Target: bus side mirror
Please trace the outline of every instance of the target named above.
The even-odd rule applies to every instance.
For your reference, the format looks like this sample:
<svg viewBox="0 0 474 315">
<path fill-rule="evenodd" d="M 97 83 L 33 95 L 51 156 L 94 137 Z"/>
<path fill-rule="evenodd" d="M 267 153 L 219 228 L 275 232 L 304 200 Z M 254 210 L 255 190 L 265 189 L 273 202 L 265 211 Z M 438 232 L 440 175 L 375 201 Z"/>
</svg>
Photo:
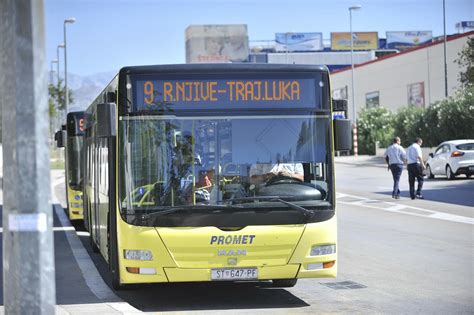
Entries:
<svg viewBox="0 0 474 315">
<path fill-rule="evenodd" d="M 64 130 L 60 130 L 55 133 L 55 139 L 57 148 L 61 148 L 65 147 L 66 131 Z"/>
<path fill-rule="evenodd" d="M 98 137 L 107 137 L 116 136 L 116 105 L 113 103 L 103 103 L 97 105 L 97 126 L 96 133 Z"/>
<path fill-rule="evenodd" d="M 335 147 L 335 151 L 344 151 L 352 149 L 352 141 L 351 137 L 352 133 L 351 122 L 349 119 L 336 119 L 332 122 L 334 123 L 334 133 Z"/>
</svg>

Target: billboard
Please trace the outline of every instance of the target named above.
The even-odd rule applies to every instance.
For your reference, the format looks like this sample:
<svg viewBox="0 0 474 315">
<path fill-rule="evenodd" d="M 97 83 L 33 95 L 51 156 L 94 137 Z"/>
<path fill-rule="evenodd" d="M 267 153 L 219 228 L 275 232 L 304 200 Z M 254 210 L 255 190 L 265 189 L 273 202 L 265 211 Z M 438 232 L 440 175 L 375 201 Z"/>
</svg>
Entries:
<svg viewBox="0 0 474 315">
<path fill-rule="evenodd" d="M 408 102 L 408 106 L 413 106 L 423 108 L 425 105 L 424 86 L 424 82 L 420 82 L 416 83 L 410 84 L 407 87 Z"/>
<path fill-rule="evenodd" d="M 353 32 L 353 50 L 373 50 L 378 49 L 378 32 Z M 351 41 L 350 32 L 331 32 L 331 50 L 340 50 L 344 51 L 351 50 Z"/>
<path fill-rule="evenodd" d="M 386 32 L 387 48 L 392 49 L 397 49 L 401 51 L 424 44 L 432 42 L 432 31 L 400 31 L 394 32 L 390 32 Z"/>
<path fill-rule="evenodd" d="M 186 30 L 186 63 L 216 63 L 239 62 L 247 62 L 249 57 L 249 48 L 247 30 L 247 25 L 191 25 Z"/>
<path fill-rule="evenodd" d="M 463 22 L 456 23 L 456 27 L 458 28 L 462 27 L 463 28 L 474 28 L 474 21 L 461 21 Z"/>
<path fill-rule="evenodd" d="M 320 51 L 324 50 L 323 42 L 322 33 L 275 33 L 275 41 L 276 43 L 275 48 L 277 52 L 283 52 L 290 51 L 288 52 L 307 51 Z"/>
</svg>

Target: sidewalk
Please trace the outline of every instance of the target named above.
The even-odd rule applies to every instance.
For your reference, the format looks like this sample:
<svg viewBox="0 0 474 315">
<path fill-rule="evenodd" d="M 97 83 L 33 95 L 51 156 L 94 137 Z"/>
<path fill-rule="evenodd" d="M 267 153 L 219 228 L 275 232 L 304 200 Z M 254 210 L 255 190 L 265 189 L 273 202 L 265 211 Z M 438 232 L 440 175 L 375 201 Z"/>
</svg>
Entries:
<svg viewBox="0 0 474 315">
<path fill-rule="evenodd" d="M 113 290 L 109 288 L 100 275 L 72 225 L 71 225 L 61 204 L 65 202 L 65 196 L 57 196 L 59 189 L 63 194 L 63 175 L 58 177 L 61 171 L 52 171 L 51 176 L 51 185 L 55 263 L 56 304 L 56 314 L 133 314 L 141 312 L 117 296 Z M 3 229 L 2 219 L 3 215 L 2 198 L 3 192 L 0 188 L 0 268 L 3 268 Z M 4 282 L 3 276 L 0 272 L 0 314 L 5 313 L 3 297 Z M 0 154 L 0 180 L 2 166 Z"/>
<path fill-rule="evenodd" d="M 387 166 L 386 162 L 382 156 L 360 155 L 356 157 L 354 156 L 339 156 L 334 159 L 336 164 L 344 164 L 357 165 L 370 166 L 386 168 Z"/>
</svg>

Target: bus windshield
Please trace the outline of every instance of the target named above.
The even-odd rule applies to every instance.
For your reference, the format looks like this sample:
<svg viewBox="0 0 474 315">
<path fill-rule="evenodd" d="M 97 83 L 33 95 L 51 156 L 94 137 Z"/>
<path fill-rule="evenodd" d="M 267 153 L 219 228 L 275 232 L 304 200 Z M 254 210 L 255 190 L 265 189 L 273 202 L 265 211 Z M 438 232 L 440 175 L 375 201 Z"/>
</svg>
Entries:
<svg viewBox="0 0 474 315">
<path fill-rule="evenodd" d="M 210 208 L 237 200 L 244 200 L 248 197 L 252 202 L 238 204 L 243 207 L 256 207 L 255 197 L 277 197 L 309 207 L 327 204 L 331 199 L 332 175 L 330 152 L 330 116 L 309 112 L 299 115 L 273 115 L 188 117 L 165 115 L 123 116 L 119 118 L 120 171 L 119 186 L 120 206 L 122 213 L 130 214 L 162 211 L 171 207 L 182 208 L 200 206 Z M 259 207 L 276 207 L 274 202 L 258 202 Z M 278 207 L 286 207 L 280 203 Z"/>
</svg>

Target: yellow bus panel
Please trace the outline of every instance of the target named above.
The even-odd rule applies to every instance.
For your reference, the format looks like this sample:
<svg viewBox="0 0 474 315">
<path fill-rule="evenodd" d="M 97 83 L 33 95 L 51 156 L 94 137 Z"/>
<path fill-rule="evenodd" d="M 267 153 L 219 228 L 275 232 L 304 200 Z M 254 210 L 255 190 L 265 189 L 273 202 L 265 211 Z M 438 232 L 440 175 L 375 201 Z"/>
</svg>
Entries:
<svg viewBox="0 0 474 315">
<path fill-rule="evenodd" d="M 70 220 L 83 220 L 83 202 L 82 191 L 74 190 L 67 186 L 68 191 L 67 196 L 68 198 L 67 203 L 68 209 L 68 213 Z"/>
</svg>

